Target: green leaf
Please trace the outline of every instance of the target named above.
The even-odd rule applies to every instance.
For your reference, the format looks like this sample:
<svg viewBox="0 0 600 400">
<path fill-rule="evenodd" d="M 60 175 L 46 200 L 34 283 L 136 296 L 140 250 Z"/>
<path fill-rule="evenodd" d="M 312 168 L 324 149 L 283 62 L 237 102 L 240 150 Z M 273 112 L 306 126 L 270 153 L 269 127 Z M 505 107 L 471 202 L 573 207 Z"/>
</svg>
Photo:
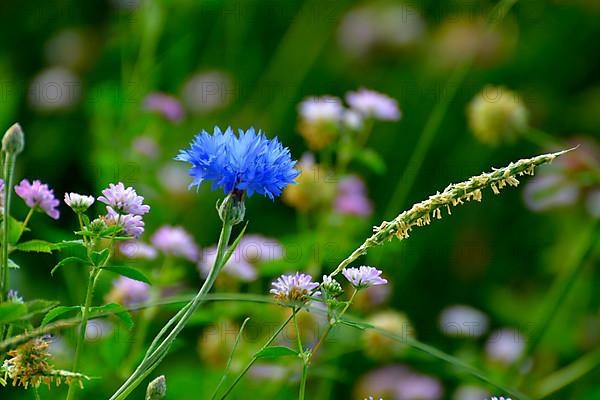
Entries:
<svg viewBox="0 0 600 400">
<path fill-rule="evenodd" d="M 20 269 L 20 266 L 13 261 L 14 260 L 8 259 L 8 268 L 15 269 Z"/>
<path fill-rule="evenodd" d="M 255 357 L 260 358 L 276 358 L 292 356 L 298 356 L 298 352 L 290 348 L 283 346 L 271 346 L 262 350 L 255 354 Z"/>
<path fill-rule="evenodd" d="M 74 246 L 83 246 L 83 242 L 81 240 L 65 241 L 54 243 L 49 242 L 41 240 L 32 240 L 16 244 L 12 249 L 26 252 L 51 253 L 54 251 Z"/>
<path fill-rule="evenodd" d="M 23 319 L 30 318 L 38 314 L 45 313 L 54 308 L 59 304 L 57 301 L 46 300 L 42 299 L 35 299 L 37 300 L 32 300 L 25 303 L 27 307 L 27 314 L 21 318 Z"/>
<path fill-rule="evenodd" d="M 110 249 L 106 248 L 104 249 L 99 251 L 95 251 L 92 253 L 90 258 L 94 265 L 100 267 L 104 265 L 107 261 L 110 256 Z"/>
<path fill-rule="evenodd" d="M 33 240 L 25 242 L 16 244 L 14 247 L 15 250 L 26 252 L 48 253 L 52 253 L 53 250 L 55 250 L 55 245 L 49 242 L 41 240 Z"/>
<path fill-rule="evenodd" d="M 114 303 L 104 305 L 90 308 L 90 318 L 96 318 L 101 317 L 107 315 L 114 315 L 118 318 L 125 324 L 127 329 L 133 328 L 134 324 L 133 319 L 129 313 L 122 305 Z"/>
<path fill-rule="evenodd" d="M 373 325 L 365 323 L 359 323 L 351 321 L 345 320 L 340 320 L 339 322 L 344 325 L 346 325 L 357 329 L 364 330 L 371 328 L 373 328 Z"/>
<path fill-rule="evenodd" d="M 75 310 L 80 311 L 82 307 L 78 306 L 59 306 L 50 310 L 44 317 L 42 321 L 41 325 L 44 326 L 51 322 L 55 320 L 60 316 Z"/>
<path fill-rule="evenodd" d="M 119 266 L 106 266 L 101 269 L 118 274 L 129 278 L 149 284 L 151 284 L 150 280 L 140 271 L 134 268 L 127 266 L 117 265 Z"/>
<path fill-rule="evenodd" d="M 17 242 L 20 238 L 23 232 L 23 223 L 19 221 L 12 217 L 10 217 L 9 220 L 9 235 L 8 233 L 9 240 L 9 244 L 13 244 Z"/>
<path fill-rule="evenodd" d="M 67 264 L 72 263 L 81 263 L 85 265 L 90 265 L 89 261 L 83 259 L 78 257 L 66 257 L 58 262 L 52 269 L 51 271 L 51 275 L 53 275 L 56 270 L 60 267 Z"/>
<path fill-rule="evenodd" d="M 8 302 L 0 304 L 0 323 L 8 323 L 16 320 L 20 318 L 27 313 L 27 306 L 24 304 Z"/>
</svg>

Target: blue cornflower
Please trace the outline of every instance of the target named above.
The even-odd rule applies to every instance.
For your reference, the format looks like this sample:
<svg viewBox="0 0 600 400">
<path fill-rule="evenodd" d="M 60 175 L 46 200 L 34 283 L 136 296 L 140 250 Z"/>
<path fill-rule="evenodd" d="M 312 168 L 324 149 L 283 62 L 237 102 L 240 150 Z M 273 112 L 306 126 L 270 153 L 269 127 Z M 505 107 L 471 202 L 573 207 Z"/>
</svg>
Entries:
<svg viewBox="0 0 600 400">
<path fill-rule="evenodd" d="M 189 148 L 181 151 L 176 160 L 188 162 L 192 165 L 188 174 L 194 178 L 190 186 L 199 186 L 203 181 L 208 180 L 212 181 L 212 191 L 221 188 L 228 194 L 234 191 L 246 192 L 250 197 L 255 193 L 266 196 L 272 199 L 280 195 L 282 191 L 288 184 L 292 183 L 299 173 L 294 167 L 296 161 L 291 158 L 289 149 L 282 146 L 277 138 L 269 139 L 260 131 L 256 133 L 253 127 L 244 132 L 241 128 L 238 135 L 234 134 L 232 128 L 227 128 L 224 133 L 216 126 L 212 135 L 204 130 L 195 137 Z"/>
</svg>

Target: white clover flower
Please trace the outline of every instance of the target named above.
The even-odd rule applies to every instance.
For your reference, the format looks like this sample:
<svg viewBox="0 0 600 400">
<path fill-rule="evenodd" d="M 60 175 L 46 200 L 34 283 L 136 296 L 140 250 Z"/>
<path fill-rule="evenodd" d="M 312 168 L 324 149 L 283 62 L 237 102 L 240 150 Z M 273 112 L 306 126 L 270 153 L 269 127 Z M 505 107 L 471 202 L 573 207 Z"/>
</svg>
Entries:
<svg viewBox="0 0 600 400">
<path fill-rule="evenodd" d="M 498 397 L 491 397 L 491 399 L 489 400 L 511 400 L 511 398 L 506 398 L 502 396 Z"/>
<path fill-rule="evenodd" d="M 379 285 L 387 284 L 389 282 L 385 279 L 380 277 L 382 271 L 370 266 L 361 266 L 358 268 L 347 268 L 342 271 L 342 273 L 346 278 L 356 289 L 360 289 L 369 287 Z"/>
<path fill-rule="evenodd" d="M 72 192 L 70 193 L 65 193 L 64 202 L 77 213 L 82 213 L 86 211 L 95 201 L 93 196 L 82 195 L 77 193 Z"/>
</svg>

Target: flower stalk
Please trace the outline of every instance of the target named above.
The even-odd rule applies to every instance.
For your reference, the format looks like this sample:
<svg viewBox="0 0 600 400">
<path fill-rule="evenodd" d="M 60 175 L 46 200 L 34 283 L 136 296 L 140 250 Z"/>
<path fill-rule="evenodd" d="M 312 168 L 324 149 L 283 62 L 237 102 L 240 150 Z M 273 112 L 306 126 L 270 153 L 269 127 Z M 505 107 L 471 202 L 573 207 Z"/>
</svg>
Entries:
<svg viewBox="0 0 600 400">
<path fill-rule="evenodd" d="M 499 194 L 500 190 L 507 186 L 516 186 L 520 183 L 516 177 L 524 175 L 533 175 L 535 167 L 544 164 L 549 163 L 557 157 L 573 149 L 568 150 L 540 155 L 532 158 L 518 160 L 509 164 L 508 166 L 475 176 L 465 181 L 447 186 L 443 192 L 432 195 L 427 199 L 414 205 L 408 210 L 403 212 L 391 221 L 384 221 L 381 225 L 374 228 L 374 233 L 348 257 L 342 261 L 329 276 L 333 276 L 339 273 L 362 255 L 366 254 L 368 250 L 396 237 L 400 240 L 408 238 L 411 230 L 415 227 L 419 227 L 430 224 L 432 219 L 441 219 L 443 209 L 451 215 L 451 207 L 459 205 L 471 200 L 482 201 L 482 190 L 488 187 L 492 189 L 494 194 Z"/>
<path fill-rule="evenodd" d="M 3 173 L 4 185 L 4 204 L 2 222 L 2 249 L 0 271 L 0 300 L 5 301 L 9 286 L 8 258 L 10 211 L 12 189 L 16 162 L 17 156 L 23 151 L 24 145 L 24 134 L 19 124 L 15 123 L 6 132 L 2 140 L 2 150 L 4 157 Z"/>
<path fill-rule="evenodd" d="M 232 196 L 228 196 L 219 207 L 219 214 L 222 220 L 222 227 L 217 248 L 217 256 L 206 280 L 194 298 L 175 315 L 159 333 L 150 346 L 141 362 L 136 369 L 122 385 L 112 396 L 110 400 L 119 400 L 124 399 L 157 367 L 167 354 L 170 347 L 189 320 L 202 303 L 206 294 L 210 291 L 219 273 L 227 261 L 244 231 L 240 235 L 228 250 L 228 246 L 233 226 L 239 223 L 243 218 L 243 202 L 237 202 Z M 167 333 L 172 326 L 172 329 Z"/>
</svg>

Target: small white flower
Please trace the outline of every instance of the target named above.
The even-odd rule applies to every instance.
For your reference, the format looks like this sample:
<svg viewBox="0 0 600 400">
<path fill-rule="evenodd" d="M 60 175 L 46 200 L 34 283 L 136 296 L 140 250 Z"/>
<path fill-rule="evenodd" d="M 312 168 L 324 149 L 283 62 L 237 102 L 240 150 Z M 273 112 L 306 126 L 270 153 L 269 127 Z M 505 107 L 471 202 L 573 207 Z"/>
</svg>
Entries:
<svg viewBox="0 0 600 400">
<path fill-rule="evenodd" d="M 372 267 L 368 266 L 361 266 L 358 268 L 347 268 L 342 271 L 342 273 L 346 278 L 355 288 L 360 289 L 372 286 L 387 284 L 388 283 L 386 279 L 380 277 L 382 271 Z"/>
<path fill-rule="evenodd" d="M 332 96 L 324 96 L 320 97 L 309 97 L 302 101 L 299 106 L 299 111 L 302 118 L 308 122 L 323 121 L 337 122 L 341 120 L 344 111 L 341 100 L 339 98 Z"/>
<path fill-rule="evenodd" d="M 64 199 L 65 203 L 77 213 L 82 213 L 86 211 L 95 201 L 94 197 L 71 192 L 72 193 L 65 193 Z"/>
</svg>

